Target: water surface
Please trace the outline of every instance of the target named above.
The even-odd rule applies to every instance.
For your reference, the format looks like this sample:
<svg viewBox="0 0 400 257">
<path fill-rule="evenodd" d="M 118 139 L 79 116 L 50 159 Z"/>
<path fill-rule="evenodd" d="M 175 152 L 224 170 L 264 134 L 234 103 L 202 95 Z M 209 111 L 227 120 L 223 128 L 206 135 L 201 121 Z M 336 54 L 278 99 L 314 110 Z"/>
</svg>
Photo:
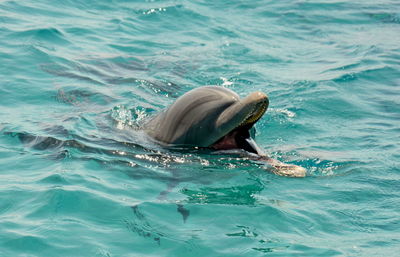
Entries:
<svg viewBox="0 0 400 257">
<path fill-rule="evenodd" d="M 400 4 L 394 0 L 368 1 L 311 0 L 307 1 L 89 1 L 9 1 L 0 1 L 0 256 L 332 256 L 395 256 L 400 248 L 400 172 L 399 168 L 400 116 Z M 221 155 L 193 150 L 175 151 L 164 149 L 148 140 L 138 127 L 144 119 L 166 107 L 185 92 L 203 85 L 225 86 L 244 96 L 259 89 L 270 96 L 270 108 L 257 125 L 257 142 L 273 158 L 308 168 L 307 177 L 302 179 L 281 177 L 268 172 L 262 164 L 232 155 Z"/>
</svg>

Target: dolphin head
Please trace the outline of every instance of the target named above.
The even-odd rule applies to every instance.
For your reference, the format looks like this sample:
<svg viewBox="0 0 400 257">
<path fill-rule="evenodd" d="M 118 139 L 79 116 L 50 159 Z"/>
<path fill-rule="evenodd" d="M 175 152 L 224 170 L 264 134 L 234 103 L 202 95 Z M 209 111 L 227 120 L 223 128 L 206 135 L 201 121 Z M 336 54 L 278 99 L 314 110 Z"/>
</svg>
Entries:
<svg viewBox="0 0 400 257">
<path fill-rule="evenodd" d="M 145 131 L 153 138 L 160 143 L 167 145 L 185 146 L 208 147 L 219 150 L 236 149 L 241 149 L 261 155 L 261 151 L 252 138 L 253 125 L 259 120 L 268 108 L 269 101 L 267 95 L 261 92 L 254 92 L 242 99 L 237 94 L 231 90 L 223 87 L 211 86 L 205 86 L 190 91 L 178 98 L 171 106 L 148 121 L 145 125 Z"/>
</svg>

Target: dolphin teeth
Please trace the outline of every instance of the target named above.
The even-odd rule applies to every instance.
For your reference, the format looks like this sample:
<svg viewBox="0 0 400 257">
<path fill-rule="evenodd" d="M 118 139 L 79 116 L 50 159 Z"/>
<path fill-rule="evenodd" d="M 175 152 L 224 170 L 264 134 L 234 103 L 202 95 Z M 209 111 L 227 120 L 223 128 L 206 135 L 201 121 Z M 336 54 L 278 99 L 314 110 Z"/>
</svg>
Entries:
<svg viewBox="0 0 400 257">
<path fill-rule="evenodd" d="M 255 107 L 253 111 L 251 113 L 239 126 L 239 127 L 242 126 L 255 123 L 258 119 L 260 119 L 265 112 L 267 108 L 267 104 L 264 100 L 264 102 L 258 103 Z"/>
</svg>

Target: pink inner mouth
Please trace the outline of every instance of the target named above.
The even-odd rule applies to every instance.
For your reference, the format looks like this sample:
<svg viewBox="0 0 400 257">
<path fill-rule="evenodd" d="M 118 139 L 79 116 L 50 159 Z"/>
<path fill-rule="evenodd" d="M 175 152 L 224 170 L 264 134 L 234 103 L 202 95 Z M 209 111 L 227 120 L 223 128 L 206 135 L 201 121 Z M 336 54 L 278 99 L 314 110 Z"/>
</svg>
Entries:
<svg viewBox="0 0 400 257">
<path fill-rule="evenodd" d="M 235 130 L 229 133 L 217 142 L 210 147 L 216 150 L 223 150 L 236 149 L 240 148 L 237 143 L 235 138 L 238 132 L 238 131 Z"/>
</svg>

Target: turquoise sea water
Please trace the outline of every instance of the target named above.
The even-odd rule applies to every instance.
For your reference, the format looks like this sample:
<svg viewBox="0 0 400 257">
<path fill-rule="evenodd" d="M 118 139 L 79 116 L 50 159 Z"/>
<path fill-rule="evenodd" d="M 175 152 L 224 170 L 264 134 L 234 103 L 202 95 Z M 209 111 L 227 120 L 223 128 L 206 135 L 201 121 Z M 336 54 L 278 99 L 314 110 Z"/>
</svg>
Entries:
<svg viewBox="0 0 400 257">
<path fill-rule="evenodd" d="M 232 1 L 111 1 L 55 0 L 18 1 L 4 0 L 0 5 L 0 256 L 366 256 L 397 256 L 400 249 L 400 4 L 397 0 L 367 0 L 345 1 L 336 0 Z M 200 152 L 167 150 L 149 142 L 142 132 L 135 130 L 142 120 L 167 106 L 183 93 L 203 85 L 217 85 L 231 88 L 242 96 L 259 89 L 270 96 L 270 108 L 257 125 L 257 143 L 273 158 L 308 168 L 307 177 L 301 179 L 281 177 L 266 171 L 262 164 L 234 156 Z"/>
</svg>

